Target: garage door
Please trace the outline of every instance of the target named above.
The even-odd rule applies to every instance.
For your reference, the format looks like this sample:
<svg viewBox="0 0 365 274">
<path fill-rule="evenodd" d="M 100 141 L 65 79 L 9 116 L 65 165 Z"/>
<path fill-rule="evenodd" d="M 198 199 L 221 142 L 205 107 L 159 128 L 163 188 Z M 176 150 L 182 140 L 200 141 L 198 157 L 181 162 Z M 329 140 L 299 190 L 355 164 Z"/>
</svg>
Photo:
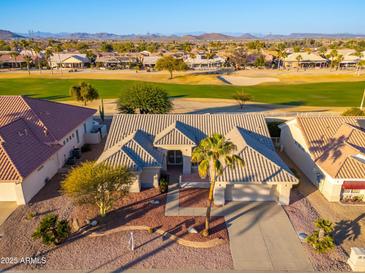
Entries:
<svg viewBox="0 0 365 274">
<path fill-rule="evenodd" d="M 263 185 L 249 184 L 242 185 L 234 184 L 228 184 L 226 188 L 226 192 L 225 193 L 226 197 L 226 201 L 275 201 L 276 199 L 274 195 L 274 190 L 272 186 Z"/>
</svg>

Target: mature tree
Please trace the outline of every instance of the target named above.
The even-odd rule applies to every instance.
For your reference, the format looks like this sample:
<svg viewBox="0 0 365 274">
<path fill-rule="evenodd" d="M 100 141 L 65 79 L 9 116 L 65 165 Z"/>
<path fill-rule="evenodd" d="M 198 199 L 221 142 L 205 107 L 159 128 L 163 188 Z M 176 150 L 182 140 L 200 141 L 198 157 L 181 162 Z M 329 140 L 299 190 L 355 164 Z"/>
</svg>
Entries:
<svg viewBox="0 0 365 274">
<path fill-rule="evenodd" d="M 209 228 L 212 204 L 213 204 L 214 198 L 213 194 L 215 186 L 216 178 L 222 174 L 225 168 L 234 168 L 238 165 L 243 166 L 244 164 L 243 160 L 238 155 L 234 154 L 237 148 L 232 142 L 226 140 L 224 136 L 220 134 L 216 133 L 211 136 L 207 137 L 201 141 L 197 147 L 193 150 L 192 157 L 192 161 L 198 164 L 198 171 L 200 176 L 204 178 L 208 175 L 210 180 L 210 186 L 209 190 L 208 203 L 206 213 L 205 228 L 202 232 L 202 236 L 209 236 Z"/>
<path fill-rule="evenodd" d="M 184 61 L 180 59 L 173 58 L 172 56 L 166 56 L 159 59 L 156 64 L 156 69 L 159 70 L 165 70 L 169 71 L 170 75 L 170 78 L 168 79 L 172 79 L 173 77 L 173 71 L 180 71 L 187 70 L 188 68 Z"/>
<path fill-rule="evenodd" d="M 31 56 L 27 55 L 24 56 L 24 60 L 26 63 L 27 67 L 28 75 L 30 75 L 30 64 L 32 63 L 32 59 Z"/>
<path fill-rule="evenodd" d="M 235 99 L 238 103 L 240 105 L 240 109 L 242 110 L 246 102 L 252 100 L 252 96 L 249 94 L 245 93 L 243 89 L 239 91 L 236 91 L 234 95 L 233 94 L 233 99 Z"/>
<path fill-rule="evenodd" d="M 281 43 L 279 43 L 275 49 L 277 55 L 278 63 L 278 69 L 282 68 L 281 67 L 281 64 L 287 56 L 287 54 L 285 50 L 285 44 Z"/>
<path fill-rule="evenodd" d="M 260 54 L 255 57 L 254 66 L 258 68 L 266 66 L 265 65 L 265 59 L 264 55 Z"/>
<path fill-rule="evenodd" d="M 12 53 L 10 54 L 13 59 L 14 57 L 15 63 L 16 65 L 17 58 L 19 55 L 20 54 L 16 51 L 12 51 L 14 52 L 10 52 Z M 14 68 L 14 61 L 12 64 L 12 68 Z"/>
<path fill-rule="evenodd" d="M 61 62 L 61 58 L 60 55 L 63 51 L 62 45 L 59 43 L 55 45 L 53 49 L 54 51 L 55 52 L 56 52 L 58 56 L 58 60 L 59 62 L 57 68 L 60 69 L 61 67 L 61 73 L 62 75 L 63 73 L 61 66 L 62 66 Z"/>
<path fill-rule="evenodd" d="M 240 69 L 243 68 L 244 70 L 247 64 L 247 53 L 245 49 L 241 47 L 238 48 L 237 47 L 229 57 L 229 60 L 231 64 L 236 68 L 234 69 Z"/>
<path fill-rule="evenodd" d="M 77 203 L 82 204 L 95 204 L 99 209 L 100 216 L 104 216 L 110 209 L 111 211 L 114 202 L 127 194 L 132 183 L 133 177 L 132 173 L 126 168 L 122 166 L 116 167 L 112 167 L 103 163 L 96 164 L 93 162 L 84 162 L 84 163 L 72 169 L 65 179 L 62 183 L 62 188 L 63 192 Z"/>
<path fill-rule="evenodd" d="M 119 98 L 118 108 L 121 113 L 129 113 L 152 114 L 160 114 L 167 113 L 171 111 L 173 106 L 170 100 L 166 91 L 160 87 L 148 85 L 137 85 L 132 87 L 124 94 Z"/>
<path fill-rule="evenodd" d="M 113 45 L 109 43 L 103 42 L 102 43 L 100 47 L 100 50 L 103 52 L 111 52 L 115 49 L 113 49 Z"/>
<path fill-rule="evenodd" d="M 300 54 L 296 56 L 297 64 L 297 70 L 299 71 L 300 66 L 300 62 L 301 62 L 303 58 Z"/>
<path fill-rule="evenodd" d="M 40 56 L 41 50 L 40 46 L 36 43 L 32 43 L 32 51 L 31 51 L 33 55 L 33 51 L 36 55 L 36 58 L 39 71 L 41 74 L 41 71 L 42 67 L 41 69 L 42 63 L 41 65 L 41 60 Z"/>
<path fill-rule="evenodd" d="M 78 101 L 82 101 L 84 103 L 85 107 L 88 101 L 92 101 L 98 99 L 99 97 L 98 91 L 92 85 L 88 83 L 83 81 L 78 85 L 74 85 L 70 88 L 69 93 L 74 99 Z"/>
<path fill-rule="evenodd" d="M 50 47 L 48 47 L 45 51 L 45 59 L 46 59 L 48 64 L 49 64 L 51 71 L 52 75 L 53 73 L 53 67 L 51 61 L 51 59 L 53 55 L 53 49 Z"/>
</svg>

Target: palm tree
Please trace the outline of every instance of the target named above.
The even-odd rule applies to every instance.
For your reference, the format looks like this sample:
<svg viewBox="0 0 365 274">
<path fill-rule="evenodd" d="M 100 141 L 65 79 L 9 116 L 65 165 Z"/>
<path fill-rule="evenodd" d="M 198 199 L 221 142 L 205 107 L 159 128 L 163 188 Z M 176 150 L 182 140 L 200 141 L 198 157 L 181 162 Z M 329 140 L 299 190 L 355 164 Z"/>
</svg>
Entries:
<svg viewBox="0 0 365 274">
<path fill-rule="evenodd" d="M 63 49 L 61 45 L 62 44 L 58 44 L 54 47 L 54 51 L 58 54 L 59 65 L 57 66 L 58 68 L 59 69 L 61 65 L 61 59 L 60 54 L 63 50 Z M 63 74 L 62 69 L 61 70 L 61 74 Z"/>
<path fill-rule="evenodd" d="M 277 52 L 278 64 L 278 69 L 280 69 L 281 65 L 281 61 L 283 61 L 287 56 L 287 54 L 285 50 L 285 45 L 283 43 L 279 43 L 281 44 L 278 44 L 275 50 Z"/>
<path fill-rule="evenodd" d="M 27 67 L 27 68 L 29 76 L 30 76 L 30 65 L 32 61 L 32 59 L 29 55 L 25 55 L 24 58 L 25 63 L 26 61 Z"/>
<path fill-rule="evenodd" d="M 296 59 L 298 63 L 297 71 L 299 71 L 300 65 L 301 60 L 303 59 L 301 55 L 299 55 L 301 54 L 297 55 Z"/>
<path fill-rule="evenodd" d="M 15 63 L 16 65 L 17 58 L 19 55 L 19 53 L 15 51 L 14 52 L 10 52 L 12 53 L 10 54 L 13 59 L 14 57 Z M 14 68 L 14 61 L 12 64 L 12 68 Z"/>
<path fill-rule="evenodd" d="M 53 67 L 51 63 L 51 58 L 53 55 L 53 51 L 51 47 L 48 47 L 45 52 L 45 57 L 51 69 L 51 72 L 53 76 Z"/>
<path fill-rule="evenodd" d="M 360 75 L 360 71 L 361 71 L 364 66 L 365 68 L 365 60 L 360 60 L 357 64 L 357 75 Z"/>
<path fill-rule="evenodd" d="M 41 49 L 38 44 L 34 43 L 33 42 L 32 49 L 32 53 L 34 50 L 34 52 L 37 56 L 36 55 L 38 67 L 40 73 L 41 75 L 41 68 L 40 55 Z"/>
<path fill-rule="evenodd" d="M 224 165 L 228 167 L 235 167 L 237 163 L 242 166 L 244 165 L 243 159 L 242 159 L 237 155 L 233 153 L 237 148 L 233 143 L 227 140 L 220 134 L 216 133 L 211 136 L 204 138 L 194 150 L 192 154 L 192 161 L 199 164 L 198 169 L 199 175 L 203 178 L 208 175 L 210 180 L 210 186 L 208 199 L 208 203 L 206 213 L 205 228 L 202 232 L 203 236 L 209 236 L 209 227 L 211 212 L 212 205 L 214 199 L 213 194 L 215 187 L 216 178 L 222 174 L 224 170 Z"/>
</svg>

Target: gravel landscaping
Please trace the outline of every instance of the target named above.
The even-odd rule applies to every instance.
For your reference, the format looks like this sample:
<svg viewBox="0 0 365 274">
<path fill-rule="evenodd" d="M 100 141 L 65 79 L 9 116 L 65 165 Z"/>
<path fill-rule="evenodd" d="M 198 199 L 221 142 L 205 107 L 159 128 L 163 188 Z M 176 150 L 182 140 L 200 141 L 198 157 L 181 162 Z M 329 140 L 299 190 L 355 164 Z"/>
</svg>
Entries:
<svg viewBox="0 0 365 274">
<path fill-rule="evenodd" d="M 301 232 L 305 232 L 309 235 L 314 229 L 314 221 L 321 217 L 309 202 L 297 189 L 293 189 L 291 195 L 291 199 L 292 201 L 290 205 L 284 206 L 284 210 L 285 210 L 293 226 L 297 233 Z M 329 252 L 324 254 L 317 253 L 311 246 L 306 243 L 302 243 L 315 270 L 321 272 L 348 272 L 352 271 L 346 262 L 348 257 L 345 252 L 341 246 L 337 246 Z"/>
<path fill-rule="evenodd" d="M 0 264 L 0 269 L 7 271 L 116 271 L 127 269 L 144 270 L 205 271 L 213 271 L 232 270 L 233 264 L 229 247 L 227 230 L 225 225 L 224 218 L 214 218 L 211 223 L 212 233 L 207 239 L 198 234 L 189 234 L 186 229 L 192 225 L 200 232 L 203 228 L 204 217 L 164 217 L 166 194 L 161 194 L 155 189 L 145 190 L 139 193 L 134 193 L 117 202 L 114 208 L 104 219 L 99 222 L 98 229 L 102 231 L 124 225 L 146 225 L 160 228 L 185 239 L 196 241 L 205 241 L 215 238 L 221 238 L 226 242 L 222 245 L 207 249 L 198 249 L 182 246 L 173 241 L 165 239 L 156 233 L 150 234 L 144 231 L 135 231 L 134 236 L 136 247 L 134 252 L 128 250 L 128 240 L 131 232 L 120 232 L 96 238 L 83 236 L 73 237 L 60 246 L 48 247 L 41 244 L 40 240 L 32 241 L 31 236 L 42 217 L 48 213 L 55 213 L 68 220 L 77 219 L 80 225 L 85 224 L 87 220 L 96 217 L 97 209 L 91 206 L 76 207 L 68 198 L 59 194 L 59 182 L 63 177 L 58 174 L 35 198 L 30 205 L 18 207 L 2 226 L 5 235 L 0 239 L 0 257 L 11 257 L 17 259 L 25 257 L 45 256 L 46 264 Z M 27 218 L 30 212 L 36 212 L 36 216 L 32 218 Z M 152 200 L 160 202 L 155 204 L 151 204 Z"/>
</svg>

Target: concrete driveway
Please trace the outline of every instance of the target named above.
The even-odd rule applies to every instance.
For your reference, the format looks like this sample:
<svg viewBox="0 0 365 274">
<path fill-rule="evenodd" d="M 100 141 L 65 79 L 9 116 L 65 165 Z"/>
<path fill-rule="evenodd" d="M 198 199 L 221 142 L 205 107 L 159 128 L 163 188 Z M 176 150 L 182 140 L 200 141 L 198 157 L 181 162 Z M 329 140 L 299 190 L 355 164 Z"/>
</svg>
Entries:
<svg viewBox="0 0 365 274">
<path fill-rule="evenodd" d="M 244 272 L 312 272 L 313 268 L 303 247 L 290 221 L 283 208 L 275 202 L 230 202 L 222 207 L 212 209 L 212 216 L 223 216 L 225 219 L 229 235 L 230 248 L 235 271 Z M 197 208 L 191 207 L 179 208 L 179 193 L 177 185 L 170 185 L 165 210 L 165 216 L 205 216 L 206 209 L 201 207 Z"/>
<path fill-rule="evenodd" d="M 10 215 L 17 207 L 17 206 L 16 202 L 0 202 L 0 227 L 2 224 Z"/>
<path fill-rule="evenodd" d="M 228 203 L 218 215 L 224 214 L 230 238 L 230 246 L 235 270 L 249 272 L 265 271 L 282 272 L 309 272 L 314 270 L 286 214 L 281 206 L 274 202 L 247 202 L 245 203 Z"/>
</svg>

